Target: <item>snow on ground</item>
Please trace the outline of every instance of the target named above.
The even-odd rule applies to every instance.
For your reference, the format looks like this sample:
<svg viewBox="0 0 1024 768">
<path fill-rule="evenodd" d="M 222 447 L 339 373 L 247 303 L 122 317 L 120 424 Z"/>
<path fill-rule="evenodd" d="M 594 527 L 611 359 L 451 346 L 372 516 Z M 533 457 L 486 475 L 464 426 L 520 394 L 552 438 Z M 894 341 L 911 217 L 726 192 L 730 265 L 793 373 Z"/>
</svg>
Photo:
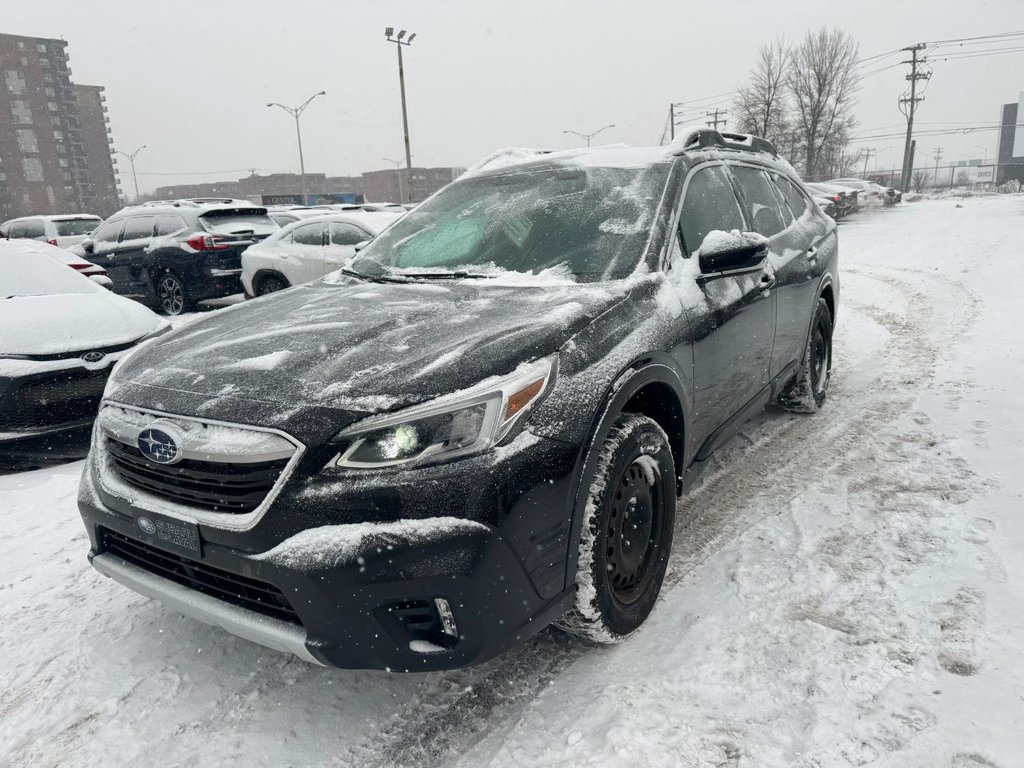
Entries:
<svg viewBox="0 0 1024 768">
<path fill-rule="evenodd" d="M 480 668 L 405 676 L 315 668 L 172 613 L 94 573 L 84 560 L 87 543 L 73 500 L 81 463 L 0 477 L 0 766 L 158 765 L 575 766 L 727 766 L 821 768 L 846 765 L 1005 768 L 1021 765 L 1018 734 L 1024 729 L 1024 477 L 1024 407 L 1016 396 L 1024 376 L 1024 352 L 1016 326 L 1022 314 L 1024 196 L 918 202 L 845 222 L 841 228 L 843 279 L 832 393 L 825 411 L 809 418 L 767 411 L 719 453 L 704 482 L 683 500 L 666 587 L 650 621 L 624 644 L 594 649 L 552 630 Z"/>
</svg>

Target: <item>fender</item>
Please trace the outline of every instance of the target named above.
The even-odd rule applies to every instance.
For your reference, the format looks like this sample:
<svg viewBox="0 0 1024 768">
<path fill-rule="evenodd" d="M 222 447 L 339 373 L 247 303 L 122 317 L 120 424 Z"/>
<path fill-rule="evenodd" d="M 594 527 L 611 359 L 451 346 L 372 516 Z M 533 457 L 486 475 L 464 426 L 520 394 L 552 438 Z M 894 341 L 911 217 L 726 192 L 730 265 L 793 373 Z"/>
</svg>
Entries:
<svg viewBox="0 0 1024 768">
<path fill-rule="evenodd" d="M 595 470 L 601 449 L 615 421 L 628 401 L 645 386 L 655 383 L 667 386 L 679 402 L 682 418 L 679 435 L 669 437 L 675 445 L 682 446 L 680 451 L 673 451 L 677 478 L 677 496 L 681 489 L 680 476 L 691 457 L 686 438 L 686 425 L 692 406 L 691 386 L 680 372 L 679 364 L 672 356 L 664 352 L 650 352 L 638 358 L 621 370 L 603 394 L 603 407 L 598 410 L 591 427 L 589 437 L 579 455 L 574 472 L 576 480 L 571 515 L 566 562 L 566 587 L 575 584 L 577 558 L 585 509 L 589 496 L 589 479 Z"/>
</svg>

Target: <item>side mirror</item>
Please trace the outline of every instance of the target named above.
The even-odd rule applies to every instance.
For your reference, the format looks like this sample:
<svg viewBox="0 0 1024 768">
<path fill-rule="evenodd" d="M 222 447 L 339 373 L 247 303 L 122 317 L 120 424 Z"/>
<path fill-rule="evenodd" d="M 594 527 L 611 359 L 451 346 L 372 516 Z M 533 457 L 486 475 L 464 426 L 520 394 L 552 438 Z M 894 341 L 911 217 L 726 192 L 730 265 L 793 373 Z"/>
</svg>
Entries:
<svg viewBox="0 0 1024 768">
<path fill-rule="evenodd" d="M 364 240 L 354 245 L 355 252 L 358 252 L 365 248 L 369 244 L 370 240 Z"/>
<path fill-rule="evenodd" d="M 701 272 L 705 274 L 754 267 L 762 263 L 767 255 L 767 239 L 756 233 L 747 232 L 741 233 L 737 230 L 726 232 L 719 230 L 713 230 L 707 234 L 697 253 Z"/>
<path fill-rule="evenodd" d="M 94 241 L 90 238 L 86 238 L 79 244 L 82 249 L 84 253 L 89 254 L 93 253 L 94 249 Z"/>
</svg>

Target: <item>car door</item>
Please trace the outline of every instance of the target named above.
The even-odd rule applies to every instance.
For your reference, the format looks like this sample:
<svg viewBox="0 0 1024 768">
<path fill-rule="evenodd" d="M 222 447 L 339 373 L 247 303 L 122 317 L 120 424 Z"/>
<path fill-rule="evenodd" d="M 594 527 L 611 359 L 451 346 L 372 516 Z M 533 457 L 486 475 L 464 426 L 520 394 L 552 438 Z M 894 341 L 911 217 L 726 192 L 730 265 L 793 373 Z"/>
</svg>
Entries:
<svg viewBox="0 0 1024 768">
<path fill-rule="evenodd" d="M 111 257 L 111 262 L 118 277 L 111 276 L 115 283 L 119 282 L 126 287 L 125 295 L 148 295 L 149 291 L 146 271 L 147 251 L 153 239 L 155 220 L 153 215 L 128 217 L 124 221 L 124 228 L 120 240 Z"/>
<path fill-rule="evenodd" d="M 829 248 L 828 237 L 834 242 L 835 226 L 822 215 L 817 213 L 804 194 L 791 180 L 781 173 L 768 172 L 784 210 L 794 216 L 793 224 L 776 239 L 776 247 L 771 249 L 769 255 L 775 269 L 777 305 L 776 336 L 772 367 L 773 376 L 778 376 L 791 363 L 799 364 L 802 357 L 825 260 Z"/>
<path fill-rule="evenodd" d="M 345 222 L 331 221 L 329 225 L 329 242 L 324 253 L 323 274 L 336 270 L 355 256 L 356 251 L 355 247 L 358 243 L 366 241 L 372 238 L 371 234 L 353 224 Z"/>
<path fill-rule="evenodd" d="M 124 227 L 124 219 L 101 224 L 81 246 L 85 258 L 106 270 L 108 276 L 113 283 L 113 290 L 119 294 L 131 293 L 130 285 L 120 282 L 115 264 L 114 257 L 121 233 Z"/>
<path fill-rule="evenodd" d="M 755 267 L 725 272 L 701 273 L 694 278 L 701 300 L 692 309 L 694 325 L 692 347 L 694 391 L 694 433 L 699 444 L 760 396 L 767 386 L 775 323 L 774 295 L 770 289 L 770 267 L 766 261 Z M 678 230 L 682 249 L 687 258 L 698 258 L 698 251 L 705 237 L 712 231 L 750 230 L 727 169 L 721 164 L 701 166 L 692 171 L 686 183 Z"/>
<path fill-rule="evenodd" d="M 325 250 L 324 245 L 326 226 L 324 222 L 318 221 L 297 226 L 281 243 L 286 255 L 281 269 L 292 286 L 320 278 L 325 272 L 324 265 Z"/>
</svg>

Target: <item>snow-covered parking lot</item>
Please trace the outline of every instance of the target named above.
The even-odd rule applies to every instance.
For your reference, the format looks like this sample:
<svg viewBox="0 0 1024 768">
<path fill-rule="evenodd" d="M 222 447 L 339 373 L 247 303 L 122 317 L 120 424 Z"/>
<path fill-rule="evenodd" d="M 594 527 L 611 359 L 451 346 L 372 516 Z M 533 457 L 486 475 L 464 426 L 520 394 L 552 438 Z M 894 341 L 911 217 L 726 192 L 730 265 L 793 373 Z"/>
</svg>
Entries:
<svg viewBox="0 0 1024 768">
<path fill-rule="evenodd" d="M 430 766 L 731 766 L 809 768 L 850 765 L 971 768 L 1024 766 L 1019 734 L 1024 733 L 1024 386 L 1024 298 L 1024 195 L 916 202 L 847 221 L 841 227 L 842 292 L 830 403 L 813 418 L 768 411 L 721 451 L 700 486 L 683 500 L 667 582 L 653 617 L 629 641 L 614 647 L 591 647 L 552 630 L 484 666 L 455 672 L 403 675 L 324 669 L 278 654 L 176 614 L 105 579 L 86 564 L 87 539 L 74 503 L 81 463 L 0 477 L 0 766 Z"/>
</svg>

